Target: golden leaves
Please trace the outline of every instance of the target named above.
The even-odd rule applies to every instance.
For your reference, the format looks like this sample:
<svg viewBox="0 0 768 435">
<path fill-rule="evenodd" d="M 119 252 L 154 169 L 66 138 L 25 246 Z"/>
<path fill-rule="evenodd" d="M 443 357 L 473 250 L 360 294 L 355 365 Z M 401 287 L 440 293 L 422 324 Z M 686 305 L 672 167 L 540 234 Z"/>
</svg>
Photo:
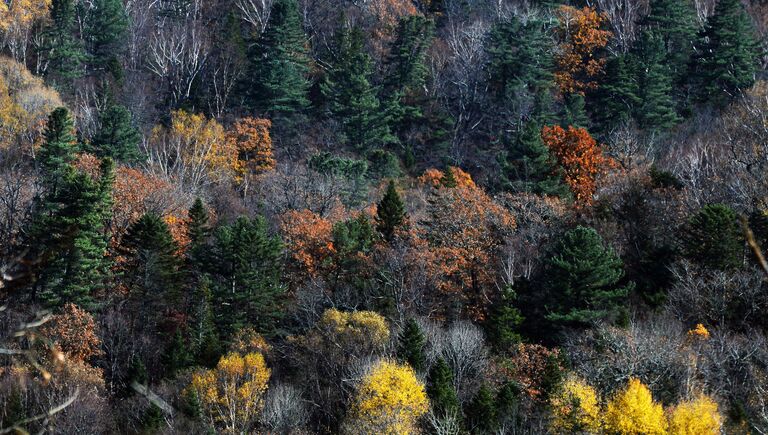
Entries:
<svg viewBox="0 0 768 435">
<path fill-rule="evenodd" d="M 557 17 L 559 21 L 558 34 L 561 41 L 556 59 L 557 69 L 555 73 L 555 80 L 563 94 L 578 93 L 597 88 L 597 83 L 593 80 L 602 74 L 605 64 L 605 59 L 596 57 L 596 52 L 607 45 L 612 35 L 610 31 L 600 30 L 607 19 L 604 13 L 599 13 L 588 6 L 580 9 L 564 5 L 557 10 Z"/>
<path fill-rule="evenodd" d="M 650 435 L 664 435 L 667 430 L 667 423 L 662 406 L 654 401 L 650 391 L 642 382 L 635 378 L 631 378 L 625 388 L 614 396 L 607 404 L 604 420 L 604 426 L 608 432 L 623 435 L 645 434 Z"/>
</svg>

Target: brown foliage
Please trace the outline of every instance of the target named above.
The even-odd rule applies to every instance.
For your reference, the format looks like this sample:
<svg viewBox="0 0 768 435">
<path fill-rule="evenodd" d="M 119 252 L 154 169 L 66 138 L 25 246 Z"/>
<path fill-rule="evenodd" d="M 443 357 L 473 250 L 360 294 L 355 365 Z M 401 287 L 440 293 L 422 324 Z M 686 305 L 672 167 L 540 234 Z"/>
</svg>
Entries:
<svg viewBox="0 0 768 435">
<path fill-rule="evenodd" d="M 270 135 L 271 121 L 267 119 L 259 119 L 250 117 L 246 117 L 239 120 L 233 125 L 231 130 L 227 134 L 227 138 L 234 143 L 238 152 L 238 157 L 241 167 L 239 168 L 241 172 L 258 174 L 275 168 L 275 161 L 272 148 L 272 140 Z"/>
<path fill-rule="evenodd" d="M 86 362 L 92 357 L 101 354 L 100 345 L 101 341 L 96 333 L 96 326 L 93 315 L 71 303 L 64 306 L 59 314 L 54 315 L 51 321 L 42 331 L 43 335 L 52 340 L 67 357 L 80 362 Z"/>
<path fill-rule="evenodd" d="M 601 30 L 607 19 L 604 13 L 599 13 L 588 6 L 581 9 L 563 5 L 557 11 L 557 16 L 559 21 L 558 34 L 560 41 L 558 54 L 556 58 L 557 70 L 554 77 L 562 94 L 579 93 L 597 88 L 595 79 L 602 74 L 605 64 L 605 59 L 597 57 L 598 51 L 607 45 L 612 35 L 611 31 Z"/>
</svg>

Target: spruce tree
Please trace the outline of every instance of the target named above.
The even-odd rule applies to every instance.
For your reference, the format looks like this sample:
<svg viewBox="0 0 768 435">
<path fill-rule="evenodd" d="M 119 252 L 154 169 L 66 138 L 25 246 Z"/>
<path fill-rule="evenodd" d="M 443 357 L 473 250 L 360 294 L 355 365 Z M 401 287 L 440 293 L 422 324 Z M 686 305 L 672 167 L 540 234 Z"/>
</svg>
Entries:
<svg viewBox="0 0 768 435">
<path fill-rule="evenodd" d="M 628 55 L 618 55 L 609 59 L 606 66 L 604 80 L 600 87 L 592 94 L 591 106 L 595 108 L 592 114 L 598 131 L 602 133 L 608 133 L 614 128 L 630 120 L 640 100 L 638 96 L 637 73 L 633 67 L 637 63 L 631 62 Z"/>
<path fill-rule="evenodd" d="M 705 206 L 690 218 L 682 230 L 680 238 L 682 242 L 684 255 L 689 258 L 709 268 L 724 270 L 736 268 L 742 264 L 744 252 L 744 238 L 738 220 L 737 214 L 728 206 L 721 204 L 711 204 Z"/>
<path fill-rule="evenodd" d="M 494 434 L 498 426 L 497 404 L 493 393 L 487 385 L 483 384 L 469 405 L 466 413 L 469 418 L 469 424 L 472 429 L 471 432 L 475 434 Z"/>
<path fill-rule="evenodd" d="M 460 410 L 459 403 L 453 383 L 453 374 L 451 369 L 443 358 L 438 358 L 430 370 L 428 381 L 427 392 L 432 408 L 436 414 L 443 417 L 453 415 L 460 417 Z"/>
<path fill-rule="evenodd" d="M 750 88 L 755 81 L 759 65 L 759 49 L 755 39 L 753 26 L 740 0 L 720 0 L 715 7 L 714 13 L 708 20 L 705 28 L 700 37 L 699 47 L 694 57 L 691 75 L 699 100 L 723 106 L 741 91 Z"/>
<path fill-rule="evenodd" d="M 276 333 L 277 322 L 282 316 L 282 297 L 285 289 L 280 283 L 282 260 L 282 243 L 278 237 L 269 234 L 266 220 L 260 216 L 253 219 L 241 216 L 234 223 L 217 228 L 213 236 L 214 241 L 212 249 L 212 271 L 215 282 L 214 301 L 218 311 L 214 312 L 223 337 L 245 326 L 252 326 L 265 336 Z"/>
<path fill-rule="evenodd" d="M 500 292 L 500 294 L 491 307 L 489 315 L 484 325 L 487 337 L 490 344 L 500 353 L 506 352 L 510 350 L 512 346 L 521 341 L 521 337 L 517 331 L 524 319 L 520 311 L 514 305 L 517 299 L 517 295 L 511 287 L 507 287 Z"/>
<path fill-rule="evenodd" d="M 138 162 L 141 158 L 141 153 L 138 146 L 141 139 L 139 131 L 134 127 L 131 114 L 128 109 L 120 105 L 113 105 L 104 111 L 100 117 L 100 128 L 94 136 L 87 150 L 100 157 L 109 157 L 117 161 L 128 163 L 133 163 Z"/>
<path fill-rule="evenodd" d="M 44 31 L 44 42 L 41 49 L 45 55 L 47 62 L 46 75 L 56 88 L 63 91 L 71 91 L 74 79 L 81 77 L 83 73 L 83 64 L 86 58 L 82 43 L 76 34 L 75 7 L 73 0 L 52 0 L 50 8 L 50 20 Z"/>
<path fill-rule="evenodd" d="M 663 40 L 650 31 L 646 30 L 642 34 L 639 44 L 640 48 L 637 53 L 638 62 L 642 65 L 638 78 L 639 88 L 638 97 L 640 101 L 637 107 L 636 117 L 641 128 L 655 131 L 668 129 L 679 121 L 672 95 L 672 77 L 665 60 Z"/>
<path fill-rule="evenodd" d="M 91 12 L 90 26 L 87 30 L 87 40 L 89 44 L 90 56 L 89 64 L 94 71 L 101 72 L 111 72 L 116 78 L 122 74 L 119 57 L 125 48 L 128 26 L 128 17 L 122 0 L 95 0 Z"/>
<path fill-rule="evenodd" d="M 394 181 L 390 180 L 386 191 L 382 199 L 378 204 L 376 218 L 377 229 L 387 241 L 391 241 L 397 228 L 404 224 L 406 215 L 404 205 L 399 195 L 395 186 Z"/>
<path fill-rule="evenodd" d="M 670 72 L 674 84 L 682 84 L 688 72 L 688 64 L 693 53 L 693 49 L 696 42 L 696 24 L 697 20 L 695 7 L 692 0 L 651 0 L 649 6 L 649 13 L 641 23 L 643 27 L 652 30 L 654 34 L 659 36 L 663 45 L 663 60 L 662 64 L 666 66 Z"/>
<path fill-rule="evenodd" d="M 366 151 L 398 141 L 390 132 L 390 116 L 378 100 L 375 90 L 370 80 L 373 72 L 372 58 L 365 51 L 363 32 L 356 27 L 351 29 L 343 28 L 337 33 L 337 52 L 332 67 L 321 86 L 322 93 L 327 100 L 328 109 L 332 115 L 340 124 L 342 142 L 360 151 Z"/>
<path fill-rule="evenodd" d="M 557 196 L 565 198 L 570 197 L 570 190 L 561 177 L 556 163 L 550 153 L 548 148 L 541 139 L 541 127 L 534 121 L 528 121 L 519 135 L 504 154 L 499 157 L 499 161 L 502 167 L 501 184 L 503 189 L 515 192 L 528 192 L 543 195 Z"/>
<path fill-rule="evenodd" d="M 544 286 L 547 293 L 545 305 L 548 311 L 546 318 L 557 325 L 589 326 L 599 320 L 615 320 L 620 313 L 631 285 L 619 287 L 618 283 L 623 276 L 623 262 L 610 247 L 606 247 L 598 233 L 593 229 L 580 226 L 566 232 L 557 242 L 547 263 Z"/>
<path fill-rule="evenodd" d="M 268 23 L 260 38 L 253 44 L 248 54 L 249 68 L 245 78 L 246 94 L 250 105 L 257 113 L 270 118 L 276 128 L 285 130 L 303 119 L 304 112 L 309 107 L 308 92 L 310 83 L 307 77 L 310 67 L 310 59 L 307 40 L 301 25 L 301 19 L 299 15 L 297 0 L 276 0 L 271 8 Z"/>
<path fill-rule="evenodd" d="M 415 371 L 420 372 L 426 368 L 426 356 L 424 352 L 424 348 L 426 344 L 426 339 L 417 322 L 413 319 L 409 319 L 406 323 L 399 336 L 397 354 L 399 359 L 409 364 Z"/>
</svg>

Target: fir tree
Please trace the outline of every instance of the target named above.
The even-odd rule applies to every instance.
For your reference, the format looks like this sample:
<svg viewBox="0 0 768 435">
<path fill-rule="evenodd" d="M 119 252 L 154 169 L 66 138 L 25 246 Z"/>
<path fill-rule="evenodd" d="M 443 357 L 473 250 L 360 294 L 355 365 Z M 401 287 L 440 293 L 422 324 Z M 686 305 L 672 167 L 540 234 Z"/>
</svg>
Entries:
<svg viewBox="0 0 768 435">
<path fill-rule="evenodd" d="M 265 335 L 273 334 L 282 315 L 282 296 L 285 288 L 280 284 L 282 252 L 282 244 L 279 238 L 268 233 L 266 220 L 262 217 L 251 219 L 240 217 L 234 223 L 220 227 L 213 234 L 212 270 L 216 285 L 214 296 L 215 304 L 217 308 L 216 319 L 221 331 L 225 336 L 244 326 L 252 326 Z"/>
<path fill-rule="evenodd" d="M 44 144 L 39 151 L 38 158 L 44 184 L 49 194 L 54 194 L 61 183 L 61 179 L 70 169 L 70 164 L 75 160 L 75 155 L 79 148 L 74 135 L 74 124 L 67 108 L 59 107 L 49 115 L 44 134 Z"/>
<path fill-rule="evenodd" d="M 617 319 L 631 285 L 622 287 L 617 284 L 623 276 L 623 263 L 611 248 L 605 246 L 601 238 L 594 229 L 580 226 L 565 233 L 556 244 L 552 255 L 547 262 L 545 287 L 548 294 L 546 306 L 549 312 L 546 318 L 557 325 L 589 326 L 595 321 Z"/>
<path fill-rule="evenodd" d="M 270 118 L 276 128 L 285 130 L 302 118 L 309 105 L 308 94 L 310 83 L 307 77 L 310 65 L 306 36 L 301 26 L 301 21 L 296 0 L 276 0 L 271 9 L 268 23 L 264 32 L 249 52 L 249 70 L 245 77 L 246 93 L 250 104 L 255 111 Z"/>
<path fill-rule="evenodd" d="M 498 426 L 498 420 L 496 403 L 494 395 L 490 388 L 487 385 L 483 384 L 469 405 L 466 413 L 469 418 L 469 424 L 472 429 L 472 433 L 479 434 L 490 434 L 494 433 Z"/>
<path fill-rule="evenodd" d="M 714 13 L 708 20 L 705 28 L 700 37 L 699 48 L 693 59 L 693 70 L 691 74 L 700 100 L 718 105 L 724 105 L 741 91 L 751 87 L 755 81 L 759 63 L 759 51 L 750 19 L 739 0 L 720 0 L 716 5 Z"/>
<path fill-rule="evenodd" d="M 460 410 L 459 403 L 453 383 L 453 374 L 451 369 L 444 359 L 438 358 L 430 370 L 428 379 L 427 394 L 430 399 L 431 406 L 435 413 L 440 416 L 446 416 L 455 415 L 460 417 Z"/>
<path fill-rule="evenodd" d="M 92 69 L 99 72 L 110 72 L 117 78 L 122 74 L 119 57 L 124 49 L 128 26 L 128 18 L 122 0 L 95 0 L 92 7 L 87 36 L 91 55 L 89 63 Z"/>
<path fill-rule="evenodd" d="M 376 229 L 380 232 L 387 241 L 391 241 L 397 228 L 404 224 L 406 215 L 404 205 L 396 189 L 394 182 L 390 180 L 386 191 L 382 199 L 379 203 L 377 207 L 376 221 L 377 225 Z"/>
<path fill-rule="evenodd" d="M 721 204 L 711 204 L 705 206 L 689 219 L 680 236 L 683 246 L 684 255 L 689 258 L 709 268 L 724 270 L 736 268 L 742 264 L 744 252 L 744 238 L 738 220 L 737 214 L 728 206 Z"/>
<path fill-rule="evenodd" d="M 499 157 L 499 161 L 502 167 L 501 181 L 503 189 L 518 192 L 528 192 L 543 195 L 559 196 L 565 198 L 570 197 L 570 190 L 561 177 L 556 163 L 552 157 L 548 148 L 541 139 L 541 128 L 535 121 L 528 121 L 521 132 L 506 152 Z"/>
<path fill-rule="evenodd" d="M 140 160 L 141 154 L 138 146 L 141 139 L 140 133 L 133 125 L 131 113 L 124 106 L 118 105 L 113 105 L 104 111 L 100 117 L 100 127 L 95 136 L 94 136 L 88 149 L 91 152 L 100 157 L 109 157 L 115 160 L 128 163 L 134 163 Z"/>
<path fill-rule="evenodd" d="M 75 6 L 73 0 L 52 0 L 50 8 L 50 20 L 44 32 L 44 42 L 42 50 L 46 57 L 48 64 L 46 70 L 46 75 L 58 89 L 71 92 L 74 79 L 81 77 L 83 73 L 83 64 L 86 58 L 81 41 L 76 37 Z"/>
<path fill-rule="evenodd" d="M 517 295 L 511 287 L 507 287 L 501 291 L 501 293 L 491 307 L 489 315 L 485 323 L 485 329 L 488 340 L 498 352 L 502 353 L 510 350 L 512 346 L 521 341 L 521 337 L 517 331 L 524 319 L 520 311 L 514 305 L 517 299 Z"/>
<path fill-rule="evenodd" d="M 396 142 L 396 138 L 390 132 L 390 117 L 377 98 L 375 89 L 370 82 L 373 70 L 372 59 L 365 51 L 362 29 L 356 27 L 351 29 L 343 28 L 337 35 L 337 54 L 332 67 L 321 86 L 321 90 L 327 101 L 329 111 L 340 124 L 343 142 L 359 150 L 365 151 Z"/>
<path fill-rule="evenodd" d="M 665 62 L 663 41 L 650 31 L 644 31 L 641 37 L 637 56 L 642 68 L 638 77 L 639 91 L 638 96 L 640 103 L 637 107 L 636 117 L 639 123 L 640 127 L 654 131 L 667 129 L 679 121 L 672 95 L 672 78 L 669 70 Z"/>
<path fill-rule="evenodd" d="M 413 319 L 409 319 L 406 323 L 399 336 L 397 354 L 399 359 L 409 364 L 415 371 L 420 372 L 426 368 L 426 356 L 424 352 L 424 348 L 426 344 L 426 339 L 417 322 Z"/>
<path fill-rule="evenodd" d="M 594 92 L 591 104 L 595 109 L 592 113 L 598 130 L 603 133 L 609 133 L 613 128 L 630 120 L 637 106 L 640 102 L 638 95 L 637 75 L 633 67 L 635 64 L 629 60 L 627 55 L 619 55 L 609 59 L 606 66 L 604 81 L 600 87 Z"/>
</svg>

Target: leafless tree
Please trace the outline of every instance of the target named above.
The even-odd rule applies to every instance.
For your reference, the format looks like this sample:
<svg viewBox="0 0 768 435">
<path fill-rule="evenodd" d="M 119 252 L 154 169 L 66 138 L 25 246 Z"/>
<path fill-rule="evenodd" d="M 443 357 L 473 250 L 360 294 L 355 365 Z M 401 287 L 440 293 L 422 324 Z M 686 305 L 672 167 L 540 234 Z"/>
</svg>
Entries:
<svg viewBox="0 0 768 435">
<path fill-rule="evenodd" d="M 606 14 L 609 23 L 612 30 L 617 51 L 621 53 L 625 53 L 629 51 L 637 37 L 638 25 L 642 16 L 647 14 L 648 4 L 647 0 L 589 0 L 586 4 Z"/>
</svg>

